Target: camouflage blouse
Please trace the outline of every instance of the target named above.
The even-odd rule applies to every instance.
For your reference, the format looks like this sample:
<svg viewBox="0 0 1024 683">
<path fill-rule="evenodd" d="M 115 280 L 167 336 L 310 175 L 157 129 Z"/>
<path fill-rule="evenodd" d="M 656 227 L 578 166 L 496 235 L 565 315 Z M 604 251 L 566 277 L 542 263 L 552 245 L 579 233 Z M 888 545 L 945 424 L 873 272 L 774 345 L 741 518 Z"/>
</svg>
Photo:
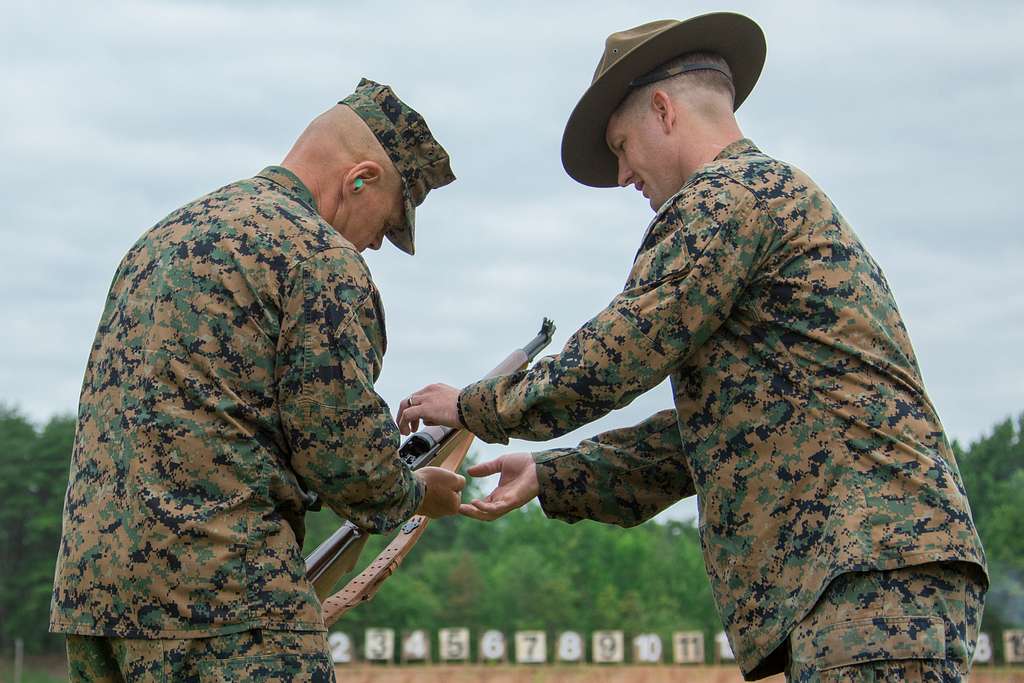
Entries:
<svg viewBox="0 0 1024 683">
<path fill-rule="evenodd" d="M 586 518 L 626 526 L 638 524 L 684 496 L 698 495 L 702 546 L 717 605 L 742 670 L 748 674 L 786 638 L 794 623 L 807 614 L 830 579 L 842 573 L 959 559 L 984 566 L 984 555 L 952 451 L 925 388 L 908 335 L 882 272 L 826 195 L 800 170 L 762 154 L 748 139 L 729 145 L 716 160 L 700 168 L 659 211 L 645 235 L 622 293 L 572 336 L 560 354 L 542 359 L 527 371 L 470 385 L 460 393 L 462 421 L 485 441 L 506 443 L 509 436 L 543 441 L 584 425 L 671 377 L 675 405 L 634 427 L 606 432 L 573 447 L 536 453 L 541 502 L 547 515 L 571 522 Z"/>
<path fill-rule="evenodd" d="M 51 630 L 64 633 L 159 638 L 203 636 L 254 628 L 323 630 L 320 604 L 305 577 L 301 548 L 306 496 L 311 490 L 342 516 L 373 532 L 389 530 L 414 513 L 424 492 L 397 456 L 398 432 L 386 404 L 374 390 L 387 340 L 378 292 L 358 251 L 317 214 L 312 194 L 293 173 L 272 166 L 254 178 L 230 184 L 177 210 L 144 234 L 117 268 L 88 362 L 81 397 L 51 611 Z"/>
</svg>

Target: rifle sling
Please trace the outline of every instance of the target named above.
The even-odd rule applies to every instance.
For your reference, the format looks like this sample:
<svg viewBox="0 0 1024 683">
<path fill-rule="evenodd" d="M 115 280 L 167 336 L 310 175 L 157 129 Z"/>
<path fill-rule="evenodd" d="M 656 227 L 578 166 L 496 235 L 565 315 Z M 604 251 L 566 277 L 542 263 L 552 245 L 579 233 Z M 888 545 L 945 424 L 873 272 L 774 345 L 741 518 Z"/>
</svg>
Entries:
<svg viewBox="0 0 1024 683">
<path fill-rule="evenodd" d="M 328 628 L 349 610 L 356 606 L 373 598 L 386 578 L 395 571 L 426 529 L 430 519 L 423 515 L 416 515 L 403 525 L 401 531 L 388 545 L 362 572 L 347 583 L 345 587 L 330 597 L 322 603 L 324 622 Z M 462 430 L 446 444 L 447 455 L 440 466 L 451 471 L 456 471 L 463 461 L 473 440 L 473 436 L 469 431 Z"/>
</svg>

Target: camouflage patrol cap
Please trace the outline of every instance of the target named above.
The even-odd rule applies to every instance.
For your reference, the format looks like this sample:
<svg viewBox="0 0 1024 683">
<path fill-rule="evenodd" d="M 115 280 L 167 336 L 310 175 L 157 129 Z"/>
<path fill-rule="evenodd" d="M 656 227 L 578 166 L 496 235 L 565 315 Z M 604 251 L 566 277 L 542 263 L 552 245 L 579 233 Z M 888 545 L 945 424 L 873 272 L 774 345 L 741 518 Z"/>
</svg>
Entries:
<svg viewBox="0 0 1024 683">
<path fill-rule="evenodd" d="M 389 86 L 363 78 L 352 94 L 339 102 L 356 112 L 374 134 L 390 158 L 401 177 L 405 210 L 405 225 L 387 232 L 388 239 L 400 249 L 409 254 L 414 254 L 415 207 L 421 204 L 430 190 L 444 186 L 455 180 L 446 150 L 435 140 L 422 116 L 399 99 Z"/>
</svg>

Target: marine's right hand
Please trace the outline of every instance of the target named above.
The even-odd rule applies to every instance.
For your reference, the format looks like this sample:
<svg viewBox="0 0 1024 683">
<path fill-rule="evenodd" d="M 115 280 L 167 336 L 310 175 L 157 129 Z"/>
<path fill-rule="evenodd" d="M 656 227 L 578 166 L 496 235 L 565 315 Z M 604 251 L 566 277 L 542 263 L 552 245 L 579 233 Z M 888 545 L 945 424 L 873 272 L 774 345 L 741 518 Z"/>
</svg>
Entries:
<svg viewBox="0 0 1024 683">
<path fill-rule="evenodd" d="M 461 499 L 461 492 L 466 482 L 465 478 L 461 475 L 439 467 L 425 467 L 413 472 L 415 476 L 425 484 L 425 493 L 417 513 L 432 518 L 436 518 L 456 514 L 459 510 Z"/>
<path fill-rule="evenodd" d="M 530 453 L 509 453 L 487 462 L 480 463 L 471 467 L 467 471 L 470 476 L 479 477 L 500 474 L 498 486 L 485 498 L 462 504 L 458 511 L 463 515 L 482 521 L 492 521 L 525 504 L 539 495 L 539 483 L 535 461 Z"/>
</svg>

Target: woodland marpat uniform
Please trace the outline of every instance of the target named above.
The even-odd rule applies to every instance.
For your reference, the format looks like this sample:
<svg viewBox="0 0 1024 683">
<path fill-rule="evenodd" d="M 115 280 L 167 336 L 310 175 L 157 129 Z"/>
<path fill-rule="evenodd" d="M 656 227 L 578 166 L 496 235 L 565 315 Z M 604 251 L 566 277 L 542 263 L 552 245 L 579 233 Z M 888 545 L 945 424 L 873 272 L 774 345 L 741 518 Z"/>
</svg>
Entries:
<svg viewBox="0 0 1024 683">
<path fill-rule="evenodd" d="M 412 515 L 423 497 L 422 487 L 397 458 L 398 432 L 385 402 L 373 391 L 386 345 L 383 311 L 367 267 L 355 248 L 318 215 L 310 192 L 295 175 L 281 167 L 269 167 L 254 178 L 226 186 L 179 209 L 147 232 L 119 264 L 88 362 L 81 398 L 51 613 L 51 631 L 130 638 L 182 638 L 238 632 L 249 629 L 324 630 L 319 601 L 304 575 L 302 517 L 310 490 L 341 515 L 370 531 L 386 531 Z"/>
<path fill-rule="evenodd" d="M 555 449 L 536 454 L 542 506 L 548 515 L 571 522 L 586 518 L 627 526 L 640 523 L 682 497 L 698 494 L 701 539 L 717 605 L 744 674 L 752 673 L 811 609 L 831 579 L 844 573 L 945 561 L 965 561 L 984 568 L 984 556 L 954 458 L 935 410 L 926 394 L 911 344 L 884 275 L 827 197 L 799 170 L 761 154 L 749 140 L 740 140 L 698 171 L 659 211 L 646 233 L 623 292 L 570 339 L 560 354 L 543 359 L 525 372 L 472 384 L 459 393 L 461 421 L 486 441 L 506 443 L 509 437 L 547 440 L 595 419 L 671 377 L 675 409 L 662 411 L 639 425 L 602 434 L 571 449 Z"/>
</svg>

